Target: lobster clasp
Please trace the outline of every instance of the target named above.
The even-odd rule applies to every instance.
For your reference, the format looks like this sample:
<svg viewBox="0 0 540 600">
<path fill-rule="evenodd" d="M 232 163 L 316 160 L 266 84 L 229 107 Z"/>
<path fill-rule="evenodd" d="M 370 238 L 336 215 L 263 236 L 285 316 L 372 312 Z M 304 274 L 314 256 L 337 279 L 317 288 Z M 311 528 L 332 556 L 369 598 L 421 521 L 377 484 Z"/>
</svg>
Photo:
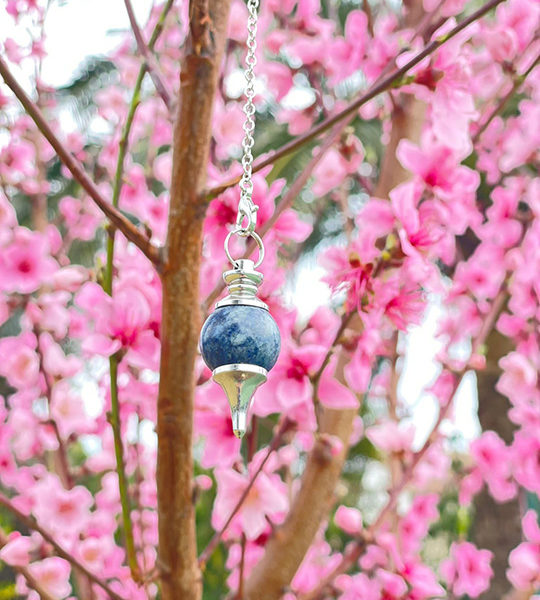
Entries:
<svg viewBox="0 0 540 600">
<path fill-rule="evenodd" d="M 236 224 L 240 229 L 239 234 L 246 236 L 254 232 L 257 221 L 257 212 L 259 208 L 248 198 L 244 196 L 241 196 L 238 208 L 238 212 Z M 245 219 L 248 222 L 245 224 Z"/>
</svg>

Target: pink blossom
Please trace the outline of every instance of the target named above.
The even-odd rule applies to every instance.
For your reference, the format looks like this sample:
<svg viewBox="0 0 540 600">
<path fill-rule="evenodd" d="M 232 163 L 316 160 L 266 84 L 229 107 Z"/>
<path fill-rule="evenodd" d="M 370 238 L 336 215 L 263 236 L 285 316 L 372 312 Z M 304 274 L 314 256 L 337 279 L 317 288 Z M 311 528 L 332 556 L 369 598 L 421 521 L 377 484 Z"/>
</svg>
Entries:
<svg viewBox="0 0 540 600">
<path fill-rule="evenodd" d="M 0 549 L 0 559 L 10 565 L 16 567 L 26 566 L 30 561 L 30 552 L 35 548 L 35 543 L 30 537 L 24 536 L 17 532 L 14 532 L 9 535 L 7 543 Z"/>
<path fill-rule="evenodd" d="M 198 390 L 195 418 L 196 431 L 205 438 L 204 452 L 200 463 L 204 468 L 215 467 L 230 467 L 237 461 L 240 455 L 240 441 L 233 433 L 230 420 L 230 412 L 228 404 L 224 402 L 219 388 L 214 385 L 208 385 Z M 215 452 L 218 447 L 220 452 Z"/>
<path fill-rule="evenodd" d="M 484 33 L 484 41 L 492 57 L 495 61 L 502 62 L 506 60 L 512 60 L 516 53 L 518 48 L 518 40 L 515 31 L 507 27 L 501 26 L 497 26 L 492 29 L 487 29 Z"/>
<path fill-rule="evenodd" d="M 405 139 L 399 143 L 396 153 L 402 165 L 413 173 L 444 202 L 439 208 L 446 211 L 447 215 L 445 221 L 450 230 L 456 234 L 463 234 L 466 228 L 480 222 L 480 216 L 474 202 L 475 198 L 474 193 L 479 184 L 479 178 L 477 173 L 466 167 L 459 164 L 458 155 L 449 147 L 441 145 L 425 135 L 420 149 Z"/>
<path fill-rule="evenodd" d="M 149 195 L 146 179 L 146 175 L 142 166 L 134 163 L 130 168 L 126 170 L 125 177 L 125 181 L 120 194 L 120 205 L 123 209 L 138 215 L 144 214 L 144 205 Z"/>
<path fill-rule="evenodd" d="M 283 482 L 275 475 L 270 475 L 264 472 L 259 475 L 237 515 L 230 526 L 229 531 L 244 532 L 248 540 L 254 540 L 267 529 L 267 517 L 274 521 L 281 519 L 288 505 Z M 216 469 L 215 474 L 217 482 L 217 495 L 212 516 L 212 525 L 216 530 L 220 528 L 230 516 L 237 502 L 248 484 L 249 477 L 230 469 Z"/>
<path fill-rule="evenodd" d="M 538 525 L 538 518 L 535 511 L 529 509 L 523 518 L 522 522 L 523 530 L 526 540 L 511 552 L 509 556 L 509 568 L 507 571 L 507 576 L 511 583 L 519 590 L 529 591 L 537 588 L 540 583 L 540 529 Z"/>
<path fill-rule="evenodd" d="M 378 569 L 375 574 L 377 582 L 380 584 L 383 597 L 395 599 L 403 597 L 407 590 L 407 585 L 403 578 L 399 575 L 383 569 Z"/>
<path fill-rule="evenodd" d="M 329 365 L 322 373 L 318 383 L 317 393 L 319 401 L 325 406 L 334 409 L 357 409 L 359 405 L 358 398 L 344 385 L 335 379 L 332 375 L 335 370 L 335 361 L 331 361 Z"/>
<path fill-rule="evenodd" d="M 412 507 L 404 518 L 402 518 L 399 524 L 399 531 L 403 547 L 405 552 L 410 553 L 419 551 L 422 542 L 428 533 L 429 525 L 438 518 L 439 514 L 437 507 L 439 499 L 435 493 L 423 496 L 418 496 L 414 499 Z"/>
<path fill-rule="evenodd" d="M 490 492 L 497 501 L 503 502 L 512 498 L 516 492 L 515 486 L 510 479 L 511 471 L 510 450 L 505 444 L 503 440 L 493 431 L 485 431 L 480 438 L 472 442 L 470 450 L 472 455 L 475 460 L 479 470 L 487 484 Z"/>
<path fill-rule="evenodd" d="M 26 334 L 18 337 L 6 337 L 0 340 L 0 374 L 5 377 L 10 384 L 19 389 L 26 389 L 36 385 L 38 381 L 39 369 L 39 358 L 36 352 L 36 341 L 34 336 L 30 334 Z"/>
<path fill-rule="evenodd" d="M 69 196 L 64 196 L 59 203 L 59 210 L 73 237 L 83 240 L 92 240 L 95 236 L 97 229 L 102 222 L 102 216 L 93 203 L 89 201 L 85 202 Z"/>
<path fill-rule="evenodd" d="M 91 571 L 98 574 L 103 569 L 104 563 L 104 546 L 105 540 L 93 537 L 81 540 L 78 546 L 78 554 L 83 564 Z"/>
<path fill-rule="evenodd" d="M 334 521 L 342 530 L 351 535 L 356 535 L 360 533 L 362 529 L 362 522 L 363 524 L 362 516 L 359 510 L 355 508 L 352 508 L 341 505 L 338 508 L 334 516 Z"/>
<path fill-rule="evenodd" d="M 533 393 L 537 383 L 538 375 L 537 369 L 527 357 L 518 352 L 511 352 L 500 360 L 499 365 L 504 370 L 497 384 L 498 391 L 503 394 L 512 399 L 517 396 L 524 398 L 530 397 Z"/>
<path fill-rule="evenodd" d="M 213 122 L 213 135 L 217 143 L 216 147 L 219 158 L 224 159 L 228 158 L 234 150 L 238 151 L 241 145 L 243 132 L 242 125 L 245 117 L 241 107 L 237 102 L 231 102 L 224 105 L 217 103 L 214 111 Z"/>
<path fill-rule="evenodd" d="M 71 566 L 66 560 L 56 557 L 50 557 L 29 565 L 28 570 L 42 588 L 52 596 L 58 598 L 66 598 L 71 592 L 71 586 L 69 582 L 69 578 L 71 570 Z"/>
<path fill-rule="evenodd" d="M 56 263 L 50 256 L 47 240 L 42 234 L 21 227 L 15 229 L 12 240 L 7 248 L 3 249 L 0 258 L 0 289 L 7 292 L 17 292 L 27 294 L 36 291 L 54 272 L 58 267 Z"/>
<path fill-rule="evenodd" d="M 373 290 L 376 301 L 375 309 L 380 308 L 388 319 L 400 330 L 406 331 L 409 326 L 414 324 L 418 325 L 421 323 L 426 304 L 424 296 L 422 292 L 416 285 L 402 284 L 398 276 L 391 276 L 384 280 L 379 279 L 375 279 L 373 283 Z"/>
<path fill-rule="evenodd" d="M 381 592 L 379 583 L 377 581 L 369 579 L 367 575 L 363 573 L 359 573 L 351 576 L 345 575 L 341 575 L 336 578 L 336 587 L 343 592 L 340 596 L 340 600 L 355 600 L 373 598 L 379 598 Z"/>
<path fill-rule="evenodd" d="M 417 560 L 411 560 L 406 562 L 401 572 L 402 576 L 407 582 L 410 588 L 409 596 L 411 600 L 425 600 L 436 597 L 444 597 L 445 591 L 438 582 L 435 573 L 429 567 Z"/>
<path fill-rule="evenodd" d="M 269 89 L 279 103 L 289 92 L 293 85 L 293 79 L 290 68 L 280 63 L 272 61 L 267 61 L 262 68 L 263 74 L 266 75 L 267 83 Z"/>
<path fill-rule="evenodd" d="M 378 353 L 381 340 L 380 333 L 377 328 L 377 318 L 373 319 L 370 315 L 363 315 L 363 319 L 366 325 L 364 330 L 356 342 L 356 347 L 350 361 L 346 366 L 344 370 L 345 378 L 351 389 L 358 393 L 364 393 L 369 385 L 373 363 Z"/>
<path fill-rule="evenodd" d="M 348 172 L 342 157 L 337 149 L 331 148 L 325 155 L 313 170 L 313 175 L 315 182 L 312 187 L 313 193 L 318 196 L 323 196 L 341 184 L 345 178 Z"/>
<path fill-rule="evenodd" d="M 57 377 L 72 377 L 81 370 L 81 360 L 73 354 L 66 356 L 63 351 L 60 345 L 55 342 L 50 334 L 46 333 L 40 334 L 39 344 L 43 368 L 50 376 Z"/>
<path fill-rule="evenodd" d="M 338 82 L 354 73 L 354 71 L 358 70 L 364 57 L 365 49 L 368 41 L 367 20 L 366 14 L 359 10 L 353 10 L 349 12 L 345 26 L 345 33 L 344 38 L 338 38 L 331 43 L 330 54 L 332 61 L 329 66 L 332 72 L 336 74 L 332 77 L 332 82 Z"/>
<path fill-rule="evenodd" d="M 302 344 L 309 344 L 322 345 L 328 348 L 335 337 L 339 327 L 339 318 L 328 306 L 321 306 L 316 309 L 309 321 L 309 326 L 303 333 L 301 338 Z"/>
<path fill-rule="evenodd" d="M 479 493 L 483 486 L 483 479 L 479 469 L 475 469 L 462 479 L 459 494 L 459 503 L 464 506 L 469 506 L 475 495 Z"/>
<path fill-rule="evenodd" d="M 291 345 L 283 347 L 277 364 L 270 373 L 268 381 L 257 393 L 257 402 L 255 406 L 255 411 L 262 416 L 275 412 L 287 412 L 295 406 L 312 402 L 313 388 L 310 378 L 316 373 L 324 358 L 326 348 L 316 345 L 307 345 L 297 348 Z"/>
<path fill-rule="evenodd" d="M 49 476 L 34 486 L 32 490 L 35 505 L 33 511 L 39 523 L 44 527 L 51 531 L 73 536 L 82 531 L 89 519 L 89 510 L 93 503 L 92 495 L 84 486 L 76 486 L 69 490 L 64 489 L 55 477 Z"/>
<path fill-rule="evenodd" d="M 524 542 L 511 551 L 509 558 L 509 568 L 507 571 L 507 576 L 509 580 L 516 589 L 528 591 L 535 589 L 540 585 L 540 545 L 527 542 Z"/>
<path fill-rule="evenodd" d="M 279 123 L 283 123 L 287 124 L 290 135 L 300 135 L 310 129 L 316 116 L 315 105 L 313 104 L 302 110 L 292 109 L 281 109 L 276 116 L 276 121 Z"/>
<path fill-rule="evenodd" d="M 328 275 L 323 279 L 337 291 L 343 289 L 347 291 L 347 308 L 350 312 L 354 307 L 360 310 L 365 293 L 371 289 L 371 274 L 374 266 L 369 262 L 371 258 L 372 247 L 366 249 L 357 242 L 353 242 L 348 248 L 330 247 L 319 259 L 320 264 L 328 271 Z"/>
<path fill-rule="evenodd" d="M 341 557 L 340 553 L 333 553 L 329 544 L 322 540 L 316 540 L 310 547 L 305 556 L 300 567 L 293 578 L 291 587 L 298 593 L 307 592 L 313 589 L 314 583 L 329 573 L 339 564 Z"/>
<path fill-rule="evenodd" d="M 159 342 L 152 327 L 152 309 L 149 300 L 135 284 L 130 281 L 121 286 L 111 298 L 96 284 L 90 282 L 85 284 L 78 293 L 76 299 L 78 306 L 85 310 L 92 319 L 94 331 L 85 337 L 83 344 L 83 349 L 88 352 L 109 356 L 123 347 L 128 351 L 126 358 L 132 365 L 157 369 L 157 363 L 159 351 Z"/>
<path fill-rule="evenodd" d="M 493 555 L 490 551 L 477 549 L 474 545 L 468 542 L 463 542 L 459 543 L 453 543 L 450 550 L 450 558 L 444 561 L 441 565 L 440 570 L 442 575 L 456 595 L 460 596 L 466 594 L 473 598 L 475 598 L 488 589 L 490 580 L 493 574 L 490 564 Z"/>
<path fill-rule="evenodd" d="M 383 423 L 369 427 L 366 431 L 366 435 L 371 442 L 378 448 L 390 452 L 409 452 L 414 438 L 415 428 L 412 424 L 400 427 L 393 421 L 387 421 Z"/>
<path fill-rule="evenodd" d="M 498 6 L 496 14 L 497 18 L 497 22 L 506 27 L 511 28 L 515 32 L 518 42 L 520 51 L 523 51 L 534 35 L 540 13 L 540 9 L 537 3 L 533 0 L 512 0 L 505 6 Z"/>
<path fill-rule="evenodd" d="M 514 474 L 516 481 L 527 489 L 535 493 L 540 493 L 540 464 L 538 458 L 540 455 L 540 438 L 536 435 L 531 435 L 524 432 L 517 432 L 511 447 L 512 455 L 512 460 L 514 467 Z"/>
<path fill-rule="evenodd" d="M 246 37 L 246 25 L 248 14 L 246 7 L 243 2 L 237 1 L 233 1 L 231 5 L 229 20 L 229 25 L 228 36 L 230 39 L 240 43 L 245 43 Z"/>
<path fill-rule="evenodd" d="M 69 383 L 64 380 L 55 384 L 52 390 L 50 408 L 51 416 L 57 424 L 61 436 L 66 439 L 72 434 L 84 432 L 88 426 L 88 417 L 81 397 L 71 389 Z"/>
<path fill-rule="evenodd" d="M 466 262 L 461 262 L 457 267 L 455 279 L 457 288 L 466 289 L 472 292 L 478 300 L 482 300 L 494 298 L 497 294 L 504 279 L 505 273 L 504 265 L 502 259 L 502 253 L 500 249 L 491 245 L 481 244 L 471 258 Z"/>
</svg>

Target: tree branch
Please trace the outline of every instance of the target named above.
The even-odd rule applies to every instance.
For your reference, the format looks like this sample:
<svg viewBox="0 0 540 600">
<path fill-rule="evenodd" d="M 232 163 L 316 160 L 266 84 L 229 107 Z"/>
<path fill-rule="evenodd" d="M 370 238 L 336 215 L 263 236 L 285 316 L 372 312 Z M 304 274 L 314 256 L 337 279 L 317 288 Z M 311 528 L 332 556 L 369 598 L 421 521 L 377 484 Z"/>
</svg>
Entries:
<svg viewBox="0 0 540 600">
<path fill-rule="evenodd" d="M 41 527 L 33 517 L 26 515 L 22 512 L 4 495 L 0 493 L 0 505 L 3 506 L 13 514 L 20 522 L 28 528 L 39 533 L 46 542 L 51 545 L 57 555 L 69 562 L 87 576 L 90 581 L 102 588 L 109 597 L 113 600 L 125 600 L 124 598 L 112 590 L 107 583 L 91 572 L 81 563 L 64 549 L 61 545 L 57 543 L 51 535 Z"/>
<path fill-rule="evenodd" d="M 253 167 L 254 173 L 272 164 L 279 159 L 293 152 L 306 143 L 316 138 L 322 133 L 337 123 L 350 116 L 354 116 L 357 110 L 362 106 L 380 94 L 393 88 L 408 71 L 451 39 L 471 24 L 479 19 L 504 0 L 490 0 L 486 4 L 456 25 L 453 29 L 444 35 L 432 41 L 419 53 L 399 69 L 395 70 L 381 81 L 375 84 L 365 93 L 346 107 L 346 108 L 318 124 L 307 133 L 295 138 L 279 149 L 269 153 L 266 157 L 262 157 L 254 162 Z M 206 199 L 210 200 L 239 182 L 241 176 L 237 176 L 225 182 L 206 191 Z"/>
<path fill-rule="evenodd" d="M 156 88 L 157 92 L 165 104 L 170 113 L 173 109 L 173 104 L 171 94 L 162 78 L 160 70 L 156 60 L 151 51 L 151 49 L 145 42 L 141 31 L 136 20 L 132 5 L 131 0 L 124 0 L 127 12 L 137 45 L 139 51 L 142 55 L 145 61 L 148 72 Z"/>
<path fill-rule="evenodd" d="M 482 135 L 496 116 L 503 111 L 508 102 L 518 91 L 524 83 L 529 74 L 531 73 L 540 62 L 540 55 L 538 55 L 531 65 L 526 70 L 523 74 L 515 76 L 513 85 L 506 95 L 502 97 L 492 111 L 473 136 L 472 140 L 473 146 L 477 143 Z"/>
<path fill-rule="evenodd" d="M 200 200 L 206 181 L 211 133 L 212 112 L 226 38 L 229 7 L 229 0 L 193 0 L 190 4 L 190 32 L 180 78 L 180 98 L 174 132 L 172 177 L 166 258 L 162 274 L 163 294 L 161 336 L 161 359 L 157 417 L 158 452 L 157 469 L 159 540 L 159 561 L 162 567 L 162 600 L 198 600 L 201 595 L 201 578 L 197 560 L 194 509 L 192 501 L 192 443 L 194 378 L 200 323 L 199 296 L 199 275 L 202 250 L 203 221 L 207 203 Z"/>
<path fill-rule="evenodd" d="M 5 82 L 19 100 L 28 114 L 51 145 L 60 159 L 72 174 L 75 180 L 79 183 L 114 226 L 124 234 L 126 238 L 136 245 L 153 263 L 158 264 L 160 260 L 159 250 L 152 244 L 148 238 L 119 211 L 106 201 L 97 187 L 87 174 L 81 164 L 62 143 L 54 133 L 37 105 L 33 102 L 13 76 L 5 61 L 0 56 L 0 72 Z"/>
<path fill-rule="evenodd" d="M 119 359 L 117 354 L 113 354 L 109 359 L 111 411 L 109 420 L 113 431 L 116 465 L 118 477 L 119 492 L 122 510 L 122 517 L 125 540 L 126 555 L 132 576 L 135 581 L 140 581 L 140 571 L 137 560 L 131 517 L 131 510 L 127 479 L 124 464 L 124 452 L 122 438 L 118 384 L 118 369 Z M 136 112 L 140 102 L 140 93 L 147 67 L 146 63 L 140 68 L 133 92 L 126 119 L 120 139 L 112 194 L 112 204 L 114 208 L 118 208 L 123 182 L 124 164 L 129 142 L 129 136 Z M 115 233 L 111 230 L 107 242 L 107 258 L 103 284 L 104 291 L 112 297 L 113 291 Z M 162 31 L 166 17 L 172 6 L 174 0 L 169 0 L 164 6 L 149 42 L 149 50 L 153 48 Z"/>
</svg>

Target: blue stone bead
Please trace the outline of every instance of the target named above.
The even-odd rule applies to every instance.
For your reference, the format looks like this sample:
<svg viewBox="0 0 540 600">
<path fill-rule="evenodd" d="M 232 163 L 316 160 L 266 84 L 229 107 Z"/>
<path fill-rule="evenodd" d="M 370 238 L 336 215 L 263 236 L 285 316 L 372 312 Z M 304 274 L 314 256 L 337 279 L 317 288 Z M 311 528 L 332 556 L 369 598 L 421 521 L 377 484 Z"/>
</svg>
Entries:
<svg viewBox="0 0 540 600">
<path fill-rule="evenodd" d="M 200 340 L 200 347 L 203 359 L 211 370 L 224 365 L 242 363 L 260 366 L 269 371 L 275 364 L 280 353 L 280 333 L 276 323 L 268 311 L 262 308 L 243 305 L 231 305 L 218 308 L 209 316 L 202 328 Z"/>
</svg>

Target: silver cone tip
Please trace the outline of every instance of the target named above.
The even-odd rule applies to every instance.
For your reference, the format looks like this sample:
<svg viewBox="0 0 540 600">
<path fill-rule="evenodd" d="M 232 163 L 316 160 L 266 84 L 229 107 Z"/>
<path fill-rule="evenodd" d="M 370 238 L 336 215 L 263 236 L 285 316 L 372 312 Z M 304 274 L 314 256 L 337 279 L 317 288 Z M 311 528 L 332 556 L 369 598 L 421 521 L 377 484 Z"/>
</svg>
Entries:
<svg viewBox="0 0 540 600">
<path fill-rule="evenodd" d="M 232 427 L 234 434 L 237 438 L 242 439 L 246 431 L 248 414 L 253 396 L 256 390 L 267 378 L 267 371 L 263 368 L 255 365 L 241 364 L 231 364 L 216 368 L 213 372 L 213 380 L 222 387 L 228 399 L 231 411 Z"/>
<path fill-rule="evenodd" d="M 233 433 L 238 439 L 242 439 L 246 432 L 247 426 L 247 410 L 244 411 L 240 410 L 231 410 L 232 423 Z"/>
</svg>

